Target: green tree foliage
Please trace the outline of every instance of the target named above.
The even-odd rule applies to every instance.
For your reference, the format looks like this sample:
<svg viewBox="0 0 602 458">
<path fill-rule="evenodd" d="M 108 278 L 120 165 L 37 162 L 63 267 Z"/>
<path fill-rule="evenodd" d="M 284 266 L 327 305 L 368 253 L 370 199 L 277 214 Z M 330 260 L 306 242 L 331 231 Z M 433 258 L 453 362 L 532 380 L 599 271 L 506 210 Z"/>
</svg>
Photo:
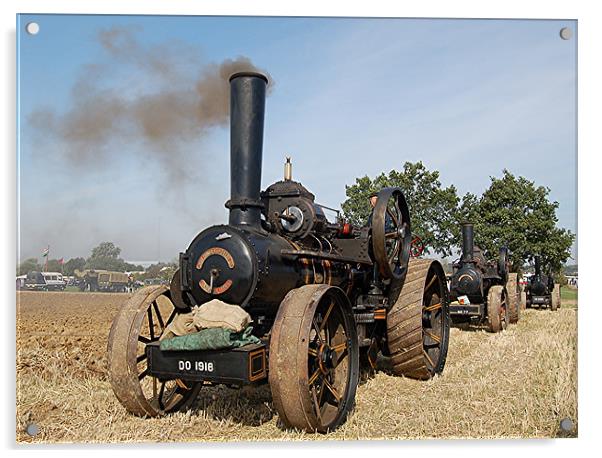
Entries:
<svg viewBox="0 0 602 458">
<path fill-rule="evenodd" d="M 523 177 L 516 177 L 504 169 L 502 178 L 491 177 L 491 185 L 480 198 L 469 193 L 464 196 L 457 212 L 457 222 L 455 234 L 457 246 L 461 246 L 460 223 L 464 220 L 471 220 L 475 226 L 475 243 L 489 252 L 491 256 L 496 256 L 501 246 L 505 245 L 511 250 L 511 260 L 514 270 L 521 270 L 524 263 L 531 260 L 535 254 L 541 255 L 545 266 L 550 266 L 554 272 L 560 271 L 561 267 L 570 257 L 570 249 L 575 237 L 570 231 L 556 227 L 557 222 L 556 211 L 559 204 L 548 199 L 550 189 L 535 184 Z"/>
<path fill-rule="evenodd" d="M 121 249 L 112 242 L 101 242 L 97 247 L 93 248 L 90 259 L 106 258 L 110 258 L 117 259 L 121 253 Z"/>
<path fill-rule="evenodd" d="M 28 258 L 21 262 L 17 268 L 17 275 L 25 275 L 31 271 L 42 271 L 42 266 L 38 262 L 37 258 Z"/>
<path fill-rule="evenodd" d="M 92 250 L 91 256 L 86 260 L 84 268 L 89 269 L 99 269 L 117 271 L 121 272 L 130 271 L 144 270 L 142 266 L 127 263 L 120 257 L 121 249 L 111 242 L 102 242 Z"/>
<path fill-rule="evenodd" d="M 75 257 L 77 258 L 72 258 L 65 262 L 63 269 L 64 274 L 70 276 L 74 275 L 74 270 L 83 270 L 86 264 L 86 260 L 82 257 Z"/>
<path fill-rule="evenodd" d="M 454 241 L 456 220 L 455 216 L 459 202 L 456 189 L 453 185 L 445 188 L 441 186 L 438 171 L 430 171 L 420 162 L 415 163 L 405 162 L 402 171 L 391 170 L 388 174 L 382 173 L 373 179 L 366 176 L 356 179 L 355 184 L 346 187 L 347 200 L 341 205 L 346 219 L 358 226 L 365 225 L 371 210 L 369 199 L 370 194 L 383 188 L 394 186 L 402 189 L 410 210 L 412 234 L 420 236 L 425 244 L 426 252 L 433 252 L 445 256 L 451 255 L 451 248 Z"/>
<path fill-rule="evenodd" d="M 178 266 L 176 263 L 172 262 L 166 263 L 162 262 L 158 262 L 147 267 L 144 273 L 138 276 L 137 275 L 137 279 L 142 280 L 159 278 L 166 281 L 171 281 L 172 278 Z"/>
</svg>

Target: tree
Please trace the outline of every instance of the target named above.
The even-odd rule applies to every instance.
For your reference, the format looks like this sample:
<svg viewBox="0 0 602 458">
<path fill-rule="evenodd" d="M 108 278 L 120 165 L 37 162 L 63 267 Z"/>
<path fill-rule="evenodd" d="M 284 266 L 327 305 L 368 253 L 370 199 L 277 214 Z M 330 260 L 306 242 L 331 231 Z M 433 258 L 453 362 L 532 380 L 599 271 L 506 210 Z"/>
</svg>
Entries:
<svg viewBox="0 0 602 458">
<path fill-rule="evenodd" d="M 58 259 L 49 259 L 46 266 L 46 271 L 51 272 L 61 272 L 62 267 L 61 264 Z"/>
<path fill-rule="evenodd" d="M 457 229 L 455 233 L 457 246 L 461 246 L 460 223 L 464 220 L 469 220 L 475 224 L 475 244 L 488 251 L 491 256 L 497 256 L 501 246 L 507 246 L 510 251 L 510 259 L 513 270 L 520 271 L 525 262 L 532 260 L 534 255 L 540 254 L 545 265 L 550 266 L 554 272 L 559 272 L 562 266 L 570 257 L 570 251 L 575 235 L 567 230 L 556 227 L 558 220 L 555 214 L 559 204 L 549 200 L 549 188 L 537 185 L 523 177 L 516 177 L 504 169 L 502 178 L 491 177 L 491 185 L 480 198 L 468 193 L 463 197 L 457 213 Z"/>
<path fill-rule="evenodd" d="M 37 258 L 28 258 L 20 263 L 17 269 L 17 275 L 25 275 L 32 271 L 41 271 L 42 267 L 38 262 Z"/>
<path fill-rule="evenodd" d="M 116 259 L 118 258 L 122 250 L 112 242 L 103 242 L 93 249 L 91 254 L 91 258 L 101 258 L 106 257 Z"/>
<path fill-rule="evenodd" d="M 402 171 L 391 170 L 388 174 L 382 173 L 373 179 L 366 176 L 356 179 L 355 184 L 346 187 L 347 200 L 342 204 L 344 215 L 349 221 L 358 226 L 365 225 L 371 210 L 369 199 L 370 194 L 383 188 L 393 186 L 401 188 L 409 206 L 412 234 L 420 236 L 425 244 L 426 252 L 434 252 L 444 256 L 451 256 L 451 248 L 455 239 L 454 225 L 456 224 L 455 216 L 459 202 L 456 189 L 453 185 L 445 188 L 441 186 L 438 171 L 430 171 L 420 162 L 415 163 L 405 162 Z"/>
<path fill-rule="evenodd" d="M 64 274 L 69 276 L 74 275 L 74 270 L 83 270 L 86 264 L 86 260 L 82 257 L 70 258 L 64 265 L 63 270 Z"/>
<path fill-rule="evenodd" d="M 124 272 L 125 270 L 125 261 L 119 257 L 121 249 L 111 242 L 103 242 L 93 249 L 91 255 L 86 261 L 85 267 L 89 269 L 100 269 Z"/>
</svg>

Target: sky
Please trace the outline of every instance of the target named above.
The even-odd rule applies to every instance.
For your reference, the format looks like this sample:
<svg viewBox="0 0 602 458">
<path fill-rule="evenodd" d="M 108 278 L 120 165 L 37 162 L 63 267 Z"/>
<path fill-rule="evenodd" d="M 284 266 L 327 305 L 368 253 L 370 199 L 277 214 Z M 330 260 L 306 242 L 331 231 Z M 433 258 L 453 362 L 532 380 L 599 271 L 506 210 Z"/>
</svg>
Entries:
<svg viewBox="0 0 602 458">
<path fill-rule="evenodd" d="M 501 177 L 503 168 L 549 188 L 551 200 L 559 202 L 558 225 L 576 232 L 577 190 L 576 115 L 577 21 L 536 20 L 376 19 L 53 15 L 18 15 L 18 188 L 19 260 L 38 256 L 50 244 L 50 258 L 88 257 L 92 248 L 105 240 L 121 246 L 123 259 L 134 262 L 172 261 L 204 227 L 228 221 L 224 204 L 229 196 L 229 126 L 221 116 L 200 126 L 187 110 L 197 106 L 198 84 L 224 61 L 244 57 L 271 76 L 270 92 L 266 104 L 262 188 L 282 178 L 285 155 L 293 158 L 293 177 L 310 189 L 324 206 L 339 207 L 345 199 L 345 185 L 353 184 L 356 178 L 402 168 L 404 161 L 422 161 L 429 170 L 439 170 L 442 185 L 455 185 L 460 195 L 469 192 L 480 194 L 490 185 L 490 176 Z M 131 119 L 134 114 L 153 118 L 157 131 L 168 133 L 158 139 Z M 83 142 L 80 133 L 88 125 L 101 132 Z M 32 21 L 40 24 L 37 35 L 27 34 L 24 26 Z M 561 27 L 570 27 L 574 37 L 565 41 L 558 36 Z M 175 95 L 177 104 L 163 103 L 165 93 Z"/>
</svg>

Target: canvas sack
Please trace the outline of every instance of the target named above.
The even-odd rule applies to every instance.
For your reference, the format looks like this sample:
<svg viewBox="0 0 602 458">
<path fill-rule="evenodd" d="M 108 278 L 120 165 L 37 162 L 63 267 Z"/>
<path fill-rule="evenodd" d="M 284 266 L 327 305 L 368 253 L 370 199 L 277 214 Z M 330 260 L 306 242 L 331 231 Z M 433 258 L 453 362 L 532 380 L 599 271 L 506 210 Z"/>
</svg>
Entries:
<svg viewBox="0 0 602 458">
<path fill-rule="evenodd" d="M 252 320 L 249 314 L 239 306 L 228 304 L 217 299 L 213 299 L 192 311 L 194 324 L 197 329 L 218 328 L 230 329 L 234 332 L 239 332 L 247 328 Z"/>
</svg>

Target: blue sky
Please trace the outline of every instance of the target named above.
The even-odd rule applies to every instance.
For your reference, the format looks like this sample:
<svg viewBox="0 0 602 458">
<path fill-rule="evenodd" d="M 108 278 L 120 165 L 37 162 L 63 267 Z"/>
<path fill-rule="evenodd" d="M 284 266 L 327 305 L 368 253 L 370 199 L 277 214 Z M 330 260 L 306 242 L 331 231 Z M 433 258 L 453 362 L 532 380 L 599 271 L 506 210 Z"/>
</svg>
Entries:
<svg viewBox="0 0 602 458">
<path fill-rule="evenodd" d="M 153 90 L 154 80 L 127 61 L 115 61 L 99 43 L 98 32 L 117 26 L 128 30 L 145 49 L 161 49 L 167 60 L 179 56 L 194 56 L 177 60 L 191 73 L 191 82 L 206 65 L 245 55 L 272 75 L 276 83 L 267 102 L 262 187 L 281 178 L 284 155 L 293 156 L 294 176 L 312 191 L 323 205 L 338 207 L 345 199 L 345 185 L 364 175 L 372 176 L 401 166 L 406 161 L 422 160 L 429 169 L 440 170 L 443 185 L 455 184 L 460 194 L 470 191 L 479 195 L 504 168 L 550 188 L 551 198 L 560 202 L 558 225 L 576 231 L 576 23 L 572 21 L 239 18 L 202 17 L 24 15 L 18 18 L 20 221 L 20 258 L 39 256 L 46 243 L 51 245 L 51 257 L 86 256 L 100 241 L 111 240 L 123 248 L 123 257 L 135 261 L 171 260 L 184 250 L 197 232 L 209 225 L 226 221 L 227 214 L 223 204 L 229 196 L 229 132 L 227 126 L 210 129 L 204 136 L 179 146 L 189 162 L 188 179 L 177 185 L 165 178 L 163 167 L 136 137 L 109 144 L 110 153 L 74 167 L 65 154 L 66 144 L 35 129 L 27 119 L 38 110 L 67 113 L 73 104 L 72 89 L 92 63 L 106 69 L 101 84 L 130 97 Z M 25 23 L 38 21 L 41 31 L 33 37 L 24 32 Z M 571 40 L 560 40 L 559 29 L 569 25 L 575 34 Z"/>
</svg>

